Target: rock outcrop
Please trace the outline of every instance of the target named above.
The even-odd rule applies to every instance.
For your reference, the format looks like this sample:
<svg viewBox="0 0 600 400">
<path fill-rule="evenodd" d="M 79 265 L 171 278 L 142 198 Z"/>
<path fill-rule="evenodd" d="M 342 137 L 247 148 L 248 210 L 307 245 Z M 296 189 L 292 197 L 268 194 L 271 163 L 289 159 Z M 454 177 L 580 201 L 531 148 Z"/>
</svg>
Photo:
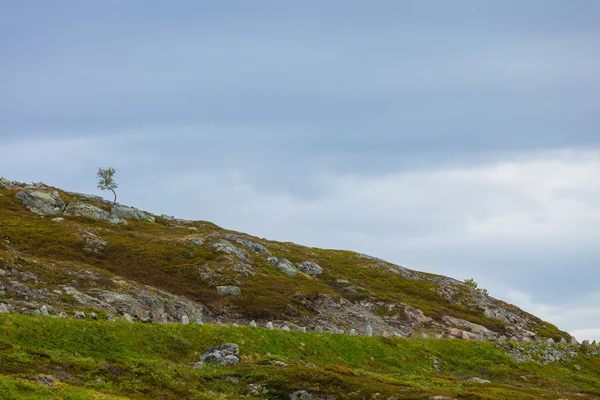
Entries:
<svg viewBox="0 0 600 400">
<path fill-rule="evenodd" d="M 42 215 L 60 214 L 66 208 L 66 204 L 59 195 L 57 191 L 44 188 L 39 189 L 30 187 L 25 187 L 17 193 L 15 197 L 32 212 Z"/>
</svg>

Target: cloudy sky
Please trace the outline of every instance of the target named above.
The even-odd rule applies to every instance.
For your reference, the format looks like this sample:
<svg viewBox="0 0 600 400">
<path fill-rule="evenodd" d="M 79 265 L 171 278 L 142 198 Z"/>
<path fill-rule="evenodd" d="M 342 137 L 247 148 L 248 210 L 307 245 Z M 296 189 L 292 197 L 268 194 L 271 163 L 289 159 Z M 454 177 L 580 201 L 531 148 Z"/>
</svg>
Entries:
<svg viewBox="0 0 600 400">
<path fill-rule="evenodd" d="M 72 191 L 102 194 L 94 185 L 97 166 L 116 167 L 120 201 L 152 212 L 212 221 L 222 226 L 263 237 L 321 247 L 350 249 L 377 256 L 407 267 L 463 279 L 472 277 L 494 296 L 519 305 L 583 339 L 600 339 L 600 2 L 594 0 L 408 1 L 164 1 L 137 0 L 37 1 L 0 2 L 0 175 L 25 182 L 41 181 Z"/>
</svg>

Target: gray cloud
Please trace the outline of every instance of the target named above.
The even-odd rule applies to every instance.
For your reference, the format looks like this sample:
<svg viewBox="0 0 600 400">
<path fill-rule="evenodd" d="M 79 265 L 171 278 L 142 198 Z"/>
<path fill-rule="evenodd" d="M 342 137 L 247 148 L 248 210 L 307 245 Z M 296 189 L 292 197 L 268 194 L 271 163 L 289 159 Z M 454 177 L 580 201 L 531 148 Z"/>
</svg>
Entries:
<svg viewBox="0 0 600 400">
<path fill-rule="evenodd" d="M 0 174 L 23 181 L 39 180 L 75 191 L 96 191 L 93 179 L 97 166 L 116 166 L 121 187 L 120 198 L 150 211 L 211 220 L 224 226 L 275 239 L 367 252 L 410 267 L 463 278 L 472 277 L 499 297 L 511 300 L 580 334 L 597 335 L 600 327 L 589 322 L 600 306 L 593 281 L 598 263 L 599 218 L 600 30 L 596 22 L 600 7 L 595 1 L 508 1 L 491 4 L 464 0 L 445 8 L 435 1 L 327 2 L 233 1 L 227 5 L 182 1 L 175 6 L 153 1 L 64 1 L 50 5 L 43 1 L 21 2 L 6 6 L 0 16 Z"/>
</svg>

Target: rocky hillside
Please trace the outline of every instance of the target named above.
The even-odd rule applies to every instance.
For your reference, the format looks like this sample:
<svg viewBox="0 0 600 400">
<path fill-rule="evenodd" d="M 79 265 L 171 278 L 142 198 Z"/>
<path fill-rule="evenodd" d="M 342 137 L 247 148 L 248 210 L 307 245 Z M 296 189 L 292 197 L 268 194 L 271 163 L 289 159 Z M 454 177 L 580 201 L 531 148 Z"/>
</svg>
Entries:
<svg viewBox="0 0 600 400">
<path fill-rule="evenodd" d="M 208 222 L 184 220 L 164 215 L 156 216 L 129 206 L 114 205 L 96 196 L 68 192 L 41 184 L 27 185 L 2 179 L 0 185 L 0 311 L 82 318 L 93 314 L 97 318 L 131 318 L 135 321 L 158 323 L 176 322 L 197 323 L 249 324 L 286 326 L 294 330 L 405 337 L 449 337 L 467 340 L 572 341 L 568 334 L 522 310 L 485 294 L 455 279 L 412 270 L 369 256 L 349 251 L 326 250 L 267 240 L 224 229 Z"/>
<path fill-rule="evenodd" d="M 206 221 L 188 221 L 165 215 L 157 216 L 129 206 L 111 204 L 96 196 L 68 192 L 41 184 L 28 185 L 0 178 L 0 399 L 280 399 L 303 400 L 365 399 L 378 400 L 420 399 L 437 400 L 462 399 L 600 399 L 600 346 L 586 341 L 580 344 L 564 332 L 526 312 L 452 278 L 412 270 L 369 256 L 348 251 L 326 250 L 258 238 L 224 229 Z"/>
</svg>

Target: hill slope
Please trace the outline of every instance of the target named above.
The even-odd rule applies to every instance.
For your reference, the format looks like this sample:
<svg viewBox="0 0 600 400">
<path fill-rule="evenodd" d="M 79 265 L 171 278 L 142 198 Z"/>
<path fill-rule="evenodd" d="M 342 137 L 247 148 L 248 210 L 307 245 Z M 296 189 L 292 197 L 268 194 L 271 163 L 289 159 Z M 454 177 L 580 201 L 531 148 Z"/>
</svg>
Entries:
<svg viewBox="0 0 600 400">
<path fill-rule="evenodd" d="M 498 359 L 548 363 L 572 362 L 573 357 L 590 357 L 575 345 L 567 345 L 572 339 L 567 333 L 514 306 L 488 296 L 463 283 L 450 278 L 411 270 L 368 256 L 349 251 L 325 250 L 266 240 L 227 230 L 205 221 L 187 221 L 167 216 L 154 216 L 131 207 L 111 204 L 98 197 L 67 192 L 41 184 L 26 185 L 0 178 L 0 312 L 83 318 L 93 315 L 99 321 L 89 322 L 31 317 L 48 328 L 50 337 L 67 329 L 78 330 L 99 329 L 109 323 L 100 321 L 124 317 L 143 322 L 181 322 L 248 325 L 253 321 L 260 326 L 271 324 L 299 331 L 317 331 L 313 334 L 241 329 L 175 325 L 132 328 L 118 324 L 112 324 L 116 337 L 137 328 L 143 341 L 180 329 L 192 329 L 189 334 L 224 329 L 220 334 L 233 337 L 238 334 L 258 354 L 263 354 L 253 331 L 277 341 L 306 335 L 302 342 L 313 341 L 315 358 L 308 361 L 287 347 L 280 351 L 294 362 L 325 366 L 317 357 L 349 347 L 364 357 L 357 349 L 368 342 L 384 347 L 383 356 L 398 346 L 421 346 L 420 356 L 439 346 L 455 351 L 485 349 L 489 369 Z M 344 359 L 337 374 L 354 376 L 351 380 L 361 387 L 376 377 L 379 366 L 367 366 L 364 359 L 354 363 Z M 32 346 L 49 353 L 56 349 L 42 341 L 28 343 L 18 336 L 6 338 L 11 353 L 17 346 Z M 529 352 L 513 346 L 553 346 L 537 344 L 549 339 L 576 350 L 557 352 L 545 348 Z M 419 376 L 425 386 L 429 385 L 421 374 L 432 370 L 411 361 L 408 369 Z M 4 326 L 27 326 L 28 320 L 12 315 L 3 319 Z M 451 377 L 459 380 L 478 370 L 457 368 Z M 554 384 L 566 390 L 586 388 L 590 383 Z M 439 340 L 407 340 L 402 337 L 435 337 L 464 339 L 459 341 Z M 389 371 L 399 367 L 402 358 L 398 354 L 390 356 Z M 498 375 L 506 382 L 515 377 L 511 365 Z M 18 374 L 20 369 L 0 368 L 0 374 Z M 183 358 L 188 361 L 194 347 L 190 343 Z M 352 337 L 371 331 L 376 338 Z M 331 393 L 323 383 L 316 385 L 322 393 Z M 110 341 L 103 332 L 96 332 L 98 339 Z M 357 375 L 355 369 L 363 365 L 365 372 Z M 308 371 L 314 379 L 322 372 Z M 326 332 L 351 334 L 329 336 Z M 592 373 L 598 373 L 597 364 L 593 364 Z M 232 383 L 223 384 L 231 393 Z M 258 368 L 255 359 L 249 366 Z M 36 370 L 29 367 L 20 372 Z"/>
</svg>

